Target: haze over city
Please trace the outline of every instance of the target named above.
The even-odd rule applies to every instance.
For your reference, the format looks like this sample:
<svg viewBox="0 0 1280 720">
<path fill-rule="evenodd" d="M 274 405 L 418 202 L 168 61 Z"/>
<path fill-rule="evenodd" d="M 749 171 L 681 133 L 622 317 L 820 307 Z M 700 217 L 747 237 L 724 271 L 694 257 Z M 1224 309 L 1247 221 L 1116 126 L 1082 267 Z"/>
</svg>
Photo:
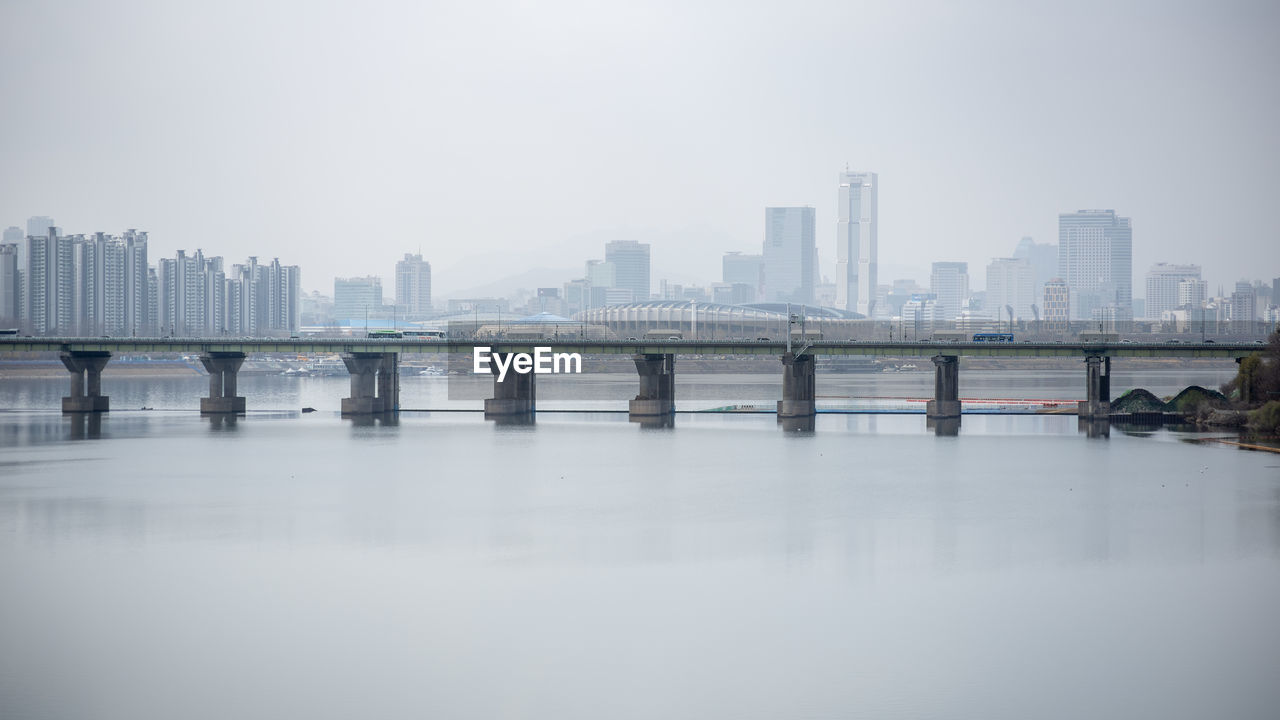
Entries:
<svg viewBox="0 0 1280 720">
<path fill-rule="evenodd" d="M 391 275 L 394 261 L 419 249 L 432 264 L 439 297 L 539 267 L 576 277 L 607 240 L 651 243 L 654 281 L 716 281 L 725 250 L 759 251 L 765 206 L 813 205 L 821 275 L 834 276 L 837 175 L 847 167 L 880 174 L 880 279 L 929 279 L 930 261 L 967 260 L 976 286 L 990 258 L 1008 256 L 1021 237 L 1056 243 L 1058 214 L 1084 208 L 1111 208 L 1132 219 L 1134 281 L 1155 262 L 1200 263 L 1210 287 L 1273 277 L 1279 255 L 1269 201 L 1280 193 L 1276 29 L 1280 11 L 1273 3 L 1087 3 L 1031 8 L 1019 3 L 895 5 L 877 3 L 711 4 L 652 3 L 603 7 L 587 3 L 342 5 L 227 3 L 197 9 L 162 3 L 17 3 L 0 6 L 0 27 L 42 29 L 14 34 L 0 46 L 0 92 L 14 104 L 0 122 L 0 225 L 22 225 L 30 215 L 50 215 L 69 232 L 148 230 L 154 258 L 196 248 L 231 258 L 272 255 L 302 268 L 302 288 L 330 292 L 334 276 Z"/>
</svg>

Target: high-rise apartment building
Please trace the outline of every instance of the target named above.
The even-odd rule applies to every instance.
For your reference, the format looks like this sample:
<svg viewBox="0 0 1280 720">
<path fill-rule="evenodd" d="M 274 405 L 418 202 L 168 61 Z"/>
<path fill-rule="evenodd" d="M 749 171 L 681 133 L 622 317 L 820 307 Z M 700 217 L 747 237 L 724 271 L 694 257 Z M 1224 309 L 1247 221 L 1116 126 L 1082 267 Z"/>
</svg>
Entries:
<svg viewBox="0 0 1280 720">
<path fill-rule="evenodd" d="M 431 296 L 431 270 L 430 263 L 424 260 L 421 254 L 405 254 L 403 260 L 396 262 L 396 275 L 395 302 L 408 317 L 429 315 L 432 311 Z"/>
<path fill-rule="evenodd" d="M 0 244 L 11 244 L 15 245 L 25 239 L 25 235 L 22 229 L 16 226 L 10 226 L 3 231 L 3 236 Z"/>
<path fill-rule="evenodd" d="M 876 173 L 868 172 L 844 171 L 839 176 L 837 238 L 836 303 L 839 308 L 872 317 L 877 290 L 878 262 L 878 177 Z"/>
<path fill-rule="evenodd" d="M 358 325 L 367 317 L 367 313 L 380 312 L 383 302 L 381 279 L 375 276 L 349 278 L 334 278 L 334 316 L 340 324 Z"/>
<path fill-rule="evenodd" d="M 1103 307 L 1112 306 L 1118 309 L 1117 318 L 1132 311 L 1132 228 L 1130 218 L 1118 217 L 1114 210 L 1084 210 L 1059 215 L 1058 272 L 1069 285 L 1074 299 L 1071 307 L 1075 319 L 1090 319 Z"/>
<path fill-rule="evenodd" d="M 650 261 L 650 244 L 629 240 L 607 242 L 605 246 L 605 262 L 613 264 L 615 271 L 615 288 L 629 290 L 633 301 L 644 301 L 649 299 L 651 292 Z"/>
<path fill-rule="evenodd" d="M 1146 276 L 1145 316 L 1151 319 L 1160 320 L 1164 312 L 1180 307 L 1184 303 L 1180 301 L 1180 285 L 1184 280 L 1197 281 L 1201 280 L 1201 267 L 1197 265 L 1182 265 L 1163 263 L 1157 263 L 1151 267 Z"/>
<path fill-rule="evenodd" d="M 1065 332 L 1068 328 L 1070 317 L 1070 295 L 1068 283 L 1060 278 L 1052 278 L 1044 284 L 1042 312 L 1045 330 L 1052 332 Z"/>
<path fill-rule="evenodd" d="M 17 328 L 19 324 L 20 287 L 17 261 L 18 255 L 18 244 L 14 242 L 7 242 L 0 245 L 0 327 L 8 329 Z"/>
<path fill-rule="evenodd" d="M 996 258 L 987 266 L 987 281 L 986 302 L 991 314 L 1000 319 L 1009 319 L 1008 308 L 1012 309 L 1014 318 L 1018 320 L 1030 321 L 1035 319 L 1036 314 L 1032 307 L 1036 300 L 1034 274 L 1033 266 L 1029 260 L 1016 258 Z"/>
<path fill-rule="evenodd" d="M 130 228 L 122 234 L 125 255 L 124 298 L 124 327 L 129 335 L 148 335 L 155 333 L 154 322 L 155 318 L 151 316 L 149 302 L 150 289 L 148 284 L 149 272 L 147 242 L 147 233 Z"/>
<path fill-rule="evenodd" d="M 812 304 L 816 276 L 815 209 L 807 207 L 770 207 L 765 209 L 765 236 L 763 252 L 764 280 L 764 300 L 768 302 L 788 302 L 800 304 Z"/>
<path fill-rule="evenodd" d="M 954 320 L 965 308 L 969 293 L 969 282 L 966 262 L 934 262 L 932 266 L 931 281 L 931 291 L 936 297 L 937 313 L 943 320 Z"/>
</svg>

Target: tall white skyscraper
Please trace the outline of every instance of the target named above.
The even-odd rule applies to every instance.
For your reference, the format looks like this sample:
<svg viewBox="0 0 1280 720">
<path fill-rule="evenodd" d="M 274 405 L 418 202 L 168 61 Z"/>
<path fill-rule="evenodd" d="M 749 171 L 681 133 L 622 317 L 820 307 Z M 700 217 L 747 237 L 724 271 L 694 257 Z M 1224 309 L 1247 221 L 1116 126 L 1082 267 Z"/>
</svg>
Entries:
<svg viewBox="0 0 1280 720">
<path fill-rule="evenodd" d="M 1151 267 L 1146 276 L 1145 316 L 1158 321 L 1165 311 L 1173 310 L 1181 305 L 1179 294 L 1180 283 L 1184 280 L 1197 281 L 1201 279 L 1201 267 L 1197 265 L 1180 265 L 1164 263 L 1157 263 Z"/>
<path fill-rule="evenodd" d="M 1074 319 L 1092 319 L 1095 312 L 1105 307 L 1114 307 L 1121 314 L 1132 313 L 1132 228 L 1130 218 L 1118 217 L 1113 209 L 1103 210 L 1084 210 L 1059 215 L 1059 274 L 1069 285 L 1072 296 L 1071 311 Z"/>
<path fill-rule="evenodd" d="M 787 302 L 812 305 L 815 280 L 816 251 L 815 240 L 815 210 L 811 207 L 765 207 L 765 236 L 763 252 L 764 274 L 764 301 L 769 302 Z"/>
<path fill-rule="evenodd" d="M 1006 321 L 1009 317 L 1007 308 L 1012 308 L 1015 319 L 1029 321 L 1036 319 L 1032 307 L 1037 298 L 1034 268 L 1030 260 L 1019 258 L 998 258 L 991 261 L 987 268 L 987 287 L 985 308 L 991 315 Z"/>
<path fill-rule="evenodd" d="M 939 314 L 942 319 L 953 320 L 965 309 L 969 294 L 969 286 L 966 262 L 934 262 L 932 266 L 931 283 L 931 291 L 935 295 Z"/>
<path fill-rule="evenodd" d="M 844 171 L 840 174 L 837 235 L 836 305 L 842 309 L 858 312 L 868 317 L 873 316 L 877 285 L 878 175 L 871 172 Z"/>
<path fill-rule="evenodd" d="M 396 263 L 396 283 L 395 290 L 396 304 L 402 308 L 406 316 L 420 316 L 432 313 L 431 296 L 431 270 L 430 263 L 424 260 L 421 254 L 405 254 L 404 259 Z"/>
</svg>

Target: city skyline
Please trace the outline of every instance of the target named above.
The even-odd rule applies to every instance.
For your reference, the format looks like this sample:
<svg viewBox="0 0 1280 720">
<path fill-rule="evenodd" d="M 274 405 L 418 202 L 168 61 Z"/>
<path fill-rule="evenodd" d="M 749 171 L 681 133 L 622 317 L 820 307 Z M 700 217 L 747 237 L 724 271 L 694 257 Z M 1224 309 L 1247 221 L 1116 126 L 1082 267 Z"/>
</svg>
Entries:
<svg viewBox="0 0 1280 720">
<path fill-rule="evenodd" d="M 145 225 L 158 252 L 212 246 L 235 258 L 267 245 L 305 265 L 318 290 L 333 276 L 393 273 L 394 258 L 421 245 L 445 294 L 549 264 L 547 258 L 587 256 L 612 239 L 651 243 L 654 278 L 716 277 L 723 252 L 760 243 L 759 207 L 813 205 L 820 266 L 835 281 L 837 203 L 831 180 L 845 166 L 879 173 L 879 280 L 928 277 L 930 260 L 965 260 L 979 286 L 987 263 L 1024 235 L 1043 242 L 1056 236 L 1056 214 L 1083 208 L 1121 208 L 1150 242 L 1134 247 L 1135 269 L 1159 262 L 1201 263 L 1210 288 L 1231 285 L 1276 251 L 1276 231 L 1266 210 L 1279 189 L 1280 144 L 1268 122 L 1280 106 L 1275 4 L 1162 3 L 1157 22 L 1143 5 L 1087 3 L 1051 8 L 985 5 L 912 8 L 841 3 L 735 7 L 731 27 L 717 8 L 680 5 L 582 9 L 552 2 L 491 17 L 476 7 L 405 7 L 394 24 L 383 15 L 310 8 L 302 25 L 289 13 L 264 13 L 247 23 L 235 7 L 210 8 L 196 23 L 183 12 L 143 4 L 121 7 L 6 3 L 0 15 L 5 27 L 58 27 L 60 53 L 48 54 L 33 32 L 0 47 L 0 63 L 24 70 L 0 76 L 0 89 L 25 107 L 0 119 L 0 152 L 8 170 L 0 182 L 0 225 L 44 212 L 83 232 Z M 862 49 L 857 93 L 833 93 L 821 79 L 843 64 L 850 42 Z M 1192 207 L 1167 190 L 1168 177 L 1207 176 Z M 411 27 L 450 27 L 438 42 L 415 42 Z M 104 36 L 147 38 L 103 53 L 93 51 Z M 333 252 L 358 238 L 368 253 L 339 259 Z M 127 104 L 131 112 L 104 116 L 87 105 Z M 393 235 L 367 232 L 372 217 L 400 229 Z M 232 57 L 217 52 L 208 37 L 243 49 Z M 406 68 L 421 80 L 408 86 L 390 80 Z M 1060 53 L 1062 42 L 1090 52 Z M 102 183 L 124 171 L 129 181 Z"/>
</svg>

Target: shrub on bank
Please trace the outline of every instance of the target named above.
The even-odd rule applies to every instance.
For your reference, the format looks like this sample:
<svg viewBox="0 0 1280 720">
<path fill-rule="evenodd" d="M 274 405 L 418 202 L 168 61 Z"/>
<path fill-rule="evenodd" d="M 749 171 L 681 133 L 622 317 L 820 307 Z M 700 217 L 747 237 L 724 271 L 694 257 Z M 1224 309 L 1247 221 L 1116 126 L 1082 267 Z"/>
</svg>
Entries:
<svg viewBox="0 0 1280 720">
<path fill-rule="evenodd" d="M 1259 408 L 1248 413 L 1248 427 L 1255 432 L 1270 435 L 1280 435 L 1280 401 L 1272 400 Z"/>
</svg>

